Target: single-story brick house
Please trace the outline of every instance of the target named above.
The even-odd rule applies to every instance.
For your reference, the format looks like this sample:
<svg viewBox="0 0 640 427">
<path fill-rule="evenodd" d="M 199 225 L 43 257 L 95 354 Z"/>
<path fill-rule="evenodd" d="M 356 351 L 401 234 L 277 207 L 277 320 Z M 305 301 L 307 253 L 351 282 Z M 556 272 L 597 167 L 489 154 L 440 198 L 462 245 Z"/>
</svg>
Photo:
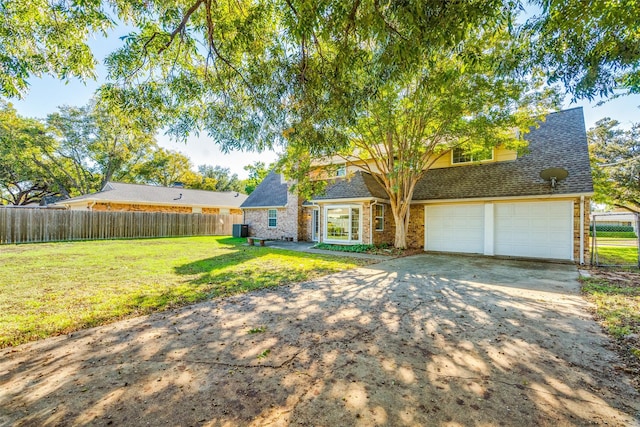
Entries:
<svg viewBox="0 0 640 427">
<path fill-rule="evenodd" d="M 211 191 L 187 189 L 180 187 L 167 187 L 147 185 L 108 182 L 100 192 L 80 196 L 60 201 L 54 205 L 74 210 L 109 211 L 129 211 L 152 212 L 214 214 L 243 214 L 240 205 L 247 199 L 247 195 L 236 192 L 215 192 Z"/>
<path fill-rule="evenodd" d="M 432 251 L 567 260 L 582 263 L 589 257 L 589 209 L 593 188 L 584 120 L 581 107 L 550 114 L 525 137 L 529 144 L 524 155 L 501 147 L 494 148 L 482 159 L 470 159 L 456 150 L 440 159 L 417 184 L 410 209 L 410 223 L 407 243 L 411 247 Z M 272 172 L 241 205 L 250 235 L 276 239 L 286 238 L 340 244 L 370 244 L 393 243 L 395 227 L 386 193 L 373 177 L 352 164 L 344 164 L 323 193 L 305 202 L 288 190 L 290 186 L 279 174 Z M 541 172 L 549 168 L 563 168 L 569 175 L 552 186 L 550 181 L 541 178 Z"/>
</svg>

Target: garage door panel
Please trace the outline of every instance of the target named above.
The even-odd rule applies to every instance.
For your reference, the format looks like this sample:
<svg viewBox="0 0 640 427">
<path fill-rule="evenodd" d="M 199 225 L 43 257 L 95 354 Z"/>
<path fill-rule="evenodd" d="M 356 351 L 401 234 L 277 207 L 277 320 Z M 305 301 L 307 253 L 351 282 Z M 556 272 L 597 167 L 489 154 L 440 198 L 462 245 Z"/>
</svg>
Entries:
<svg viewBox="0 0 640 427">
<path fill-rule="evenodd" d="M 426 206 L 425 244 L 426 250 L 450 252 L 482 253 L 484 246 L 484 205 L 452 205 L 448 206 Z"/>
<path fill-rule="evenodd" d="M 563 201 L 556 202 L 499 203 L 495 205 L 495 255 L 502 255 L 532 257 L 556 259 L 572 259 L 573 247 L 573 206 L 572 202 Z"/>
</svg>

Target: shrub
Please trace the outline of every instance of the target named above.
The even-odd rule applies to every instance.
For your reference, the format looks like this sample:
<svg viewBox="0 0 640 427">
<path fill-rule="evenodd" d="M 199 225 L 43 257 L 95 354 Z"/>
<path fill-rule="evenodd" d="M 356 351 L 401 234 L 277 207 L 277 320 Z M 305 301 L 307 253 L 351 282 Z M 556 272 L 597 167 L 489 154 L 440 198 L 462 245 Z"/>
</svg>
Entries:
<svg viewBox="0 0 640 427">
<path fill-rule="evenodd" d="M 600 224 L 596 224 L 596 230 L 600 236 L 600 232 L 634 232 L 633 226 L 616 225 Z M 590 226 L 590 231 L 593 232 L 593 223 Z"/>
<path fill-rule="evenodd" d="M 629 232 L 611 232 L 599 231 L 599 230 L 595 233 L 597 233 L 597 237 L 610 238 L 635 238 L 637 237 L 635 233 L 633 231 Z M 589 236 L 593 237 L 593 232 L 591 232 Z"/>
<path fill-rule="evenodd" d="M 374 250 L 376 247 L 373 245 L 360 244 L 354 245 L 340 245 L 321 243 L 319 243 L 314 246 L 314 248 L 319 249 L 347 252 L 365 253 Z"/>
</svg>

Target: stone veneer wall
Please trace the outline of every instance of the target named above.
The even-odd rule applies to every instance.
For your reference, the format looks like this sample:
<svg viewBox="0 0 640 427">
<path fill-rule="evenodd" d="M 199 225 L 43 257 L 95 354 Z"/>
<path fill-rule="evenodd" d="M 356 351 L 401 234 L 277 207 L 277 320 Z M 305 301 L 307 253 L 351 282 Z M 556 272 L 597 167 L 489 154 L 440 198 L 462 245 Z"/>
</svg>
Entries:
<svg viewBox="0 0 640 427">
<path fill-rule="evenodd" d="M 410 218 L 409 229 L 407 235 L 407 244 L 408 248 L 424 248 L 424 238 L 425 226 L 424 222 L 425 218 L 425 210 L 424 205 L 411 205 L 410 210 Z"/>
<path fill-rule="evenodd" d="M 576 198 L 574 202 L 574 261 L 579 264 L 580 261 L 580 198 Z M 589 234 L 590 220 L 590 197 L 585 197 L 584 204 L 584 235 L 585 239 L 584 244 L 584 260 L 585 264 L 590 263 L 590 238 Z"/>
</svg>

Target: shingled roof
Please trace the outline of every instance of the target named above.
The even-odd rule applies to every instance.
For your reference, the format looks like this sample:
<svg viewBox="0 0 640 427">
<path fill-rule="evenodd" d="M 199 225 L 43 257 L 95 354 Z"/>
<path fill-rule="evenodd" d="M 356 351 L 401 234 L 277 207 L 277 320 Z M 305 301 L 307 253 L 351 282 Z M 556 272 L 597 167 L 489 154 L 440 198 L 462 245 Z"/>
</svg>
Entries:
<svg viewBox="0 0 640 427">
<path fill-rule="evenodd" d="M 593 192 L 593 187 L 582 107 L 549 114 L 540 124 L 524 137 L 528 142 L 527 152 L 513 161 L 496 162 L 473 165 L 458 166 L 429 170 L 416 186 L 413 200 L 436 200 L 554 195 L 565 194 L 588 194 Z M 348 199 L 388 199 L 386 192 L 369 173 L 359 171 L 347 178 L 337 180 L 327 186 L 324 193 L 313 197 L 313 201 Z M 287 186 L 275 172 L 271 172 L 241 206 L 247 208 L 285 206 L 287 201 Z M 549 183 L 540 178 L 540 171 L 552 167 L 565 168 L 569 173 L 567 178 L 557 183 L 553 192 Z"/>
<path fill-rule="evenodd" d="M 283 207 L 287 204 L 288 190 L 287 184 L 282 180 L 281 175 L 272 170 L 252 193 L 248 197 L 241 206 L 241 208 L 279 207 Z"/>
<path fill-rule="evenodd" d="M 479 198 L 591 193 L 593 187 L 582 107 L 550 113 L 538 128 L 534 128 L 524 137 L 529 143 L 527 153 L 512 161 L 490 163 L 430 170 L 416 185 L 413 200 L 425 200 Z M 556 189 L 552 191 L 549 183 L 540 178 L 540 171 L 552 167 L 565 168 L 569 173 L 567 178 L 557 183 Z"/>
<path fill-rule="evenodd" d="M 242 202 L 246 200 L 247 195 L 236 192 L 217 192 L 202 190 L 187 189 L 179 187 L 168 187 L 112 182 L 108 182 L 100 192 L 76 197 L 60 201 L 56 204 L 67 204 L 71 202 L 84 201 L 109 202 L 139 204 L 153 204 L 183 206 L 219 207 L 230 208 L 239 208 Z"/>
<path fill-rule="evenodd" d="M 357 171 L 350 177 L 338 180 L 327 186 L 323 194 L 313 197 L 313 200 L 349 199 L 366 198 L 371 198 L 388 199 L 388 196 L 382 186 L 369 174 L 361 171 Z"/>
</svg>

